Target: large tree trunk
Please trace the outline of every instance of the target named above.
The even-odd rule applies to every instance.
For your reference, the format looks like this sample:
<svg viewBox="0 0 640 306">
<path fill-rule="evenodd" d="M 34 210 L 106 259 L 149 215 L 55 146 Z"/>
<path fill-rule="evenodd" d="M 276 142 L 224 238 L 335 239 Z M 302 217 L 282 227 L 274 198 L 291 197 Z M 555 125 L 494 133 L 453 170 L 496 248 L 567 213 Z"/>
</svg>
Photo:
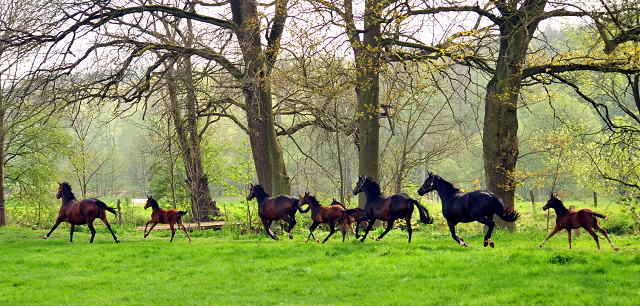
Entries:
<svg viewBox="0 0 640 306">
<path fill-rule="evenodd" d="M 515 210 L 515 191 L 517 183 L 515 177 L 517 159 L 519 154 L 517 109 L 519 92 L 522 85 L 522 70 L 526 57 L 527 50 L 538 23 L 537 19 L 543 11 L 546 1 L 530 1 L 524 6 L 517 10 L 504 2 L 497 4 L 504 18 L 504 22 L 500 24 L 500 45 L 495 74 L 488 83 L 485 101 L 485 110 L 483 138 L 484 165 L 487 189 L 500 197 L 503 201 L 507 209 Z M 507 223 L 496 217 L 498 227 L 506 227 L 510 230 L 515 230 L 515 224 Z"/>
<path fill-rule="evenodd" d="M 380 127 L 379 120 L 379 73 L 381 65 L 381 60 L 380 56 L 382 49 L 380 45 L 382 39 L 380 21 L 381 7 L 376 1 L 368 0 L 365 3 L 365 30 L 362 45 L 354 47 L 356 59 L 356 90 L 358 101 L 357 113 L 358 117 L 359 157 L 359 174 L 370 176 L 377 182 L 379 178 L 379 131 Z M 363 192 L 359 197 L 359 206 L 363 208 L 367 200 Z"/>
<path fill-rule="evenodd" d="M 201 138 L 198 130 L 196 110 L 196 98 L 191 80 L 191 75 L 189 67 L 185 67 L 185 86 L 187 89 L 187 93 L 185 101 L 186 111 L 186 120 L 183 119 L 177 91 L 177 82 L 176 73 L 171 67 L 167 75 L 167 83 L 171 105 L 171 110 L 174 123 L 176 130 L 179 146 L 187 176 L 186 181 L 190 192 L 192 207 L 192 212 L 196 221 L 205 221 L 209 220 L 208 215 L 210 214 L 215 216 L 220 215 L 220 211 L 213 201 L 208 184 L 208 177 L 204 172 L 201 153 Z M 186 59 L 185 66 L 191 65 Z"/>
<path fill-rule="evenodd" d="M 2 88 L 0 88 L 0 227 L 7 225 L 6 203 L 5 194 L 5 133 L 4 122 L 5 108 Z"/>
<path fill-rule="evenodd" d="M 262 47 L 260 27 L 256 1 L 250 0 L 231 0 L 231 5 L 234 22 L 239 26 L 236 35 L 241 48 L 245 65 L 245 76 L 243 80 L 243 91 L 245 99 L 250 142 L 256 171 L 259 182 L 270 195 L 290 194 L 290 179 L 286 170 L 282 149 L 276 137 L 272 106 L 271 86 L 269 81 L 270 63 L 266 61 L 266 54 Z M 270 40 L 270 47 L 277 48 L 279 44 Z M 284 25 L 284 20 L 277 20 Z M 276 10 L 281 9 L 277 5 Z"/>
</svg>

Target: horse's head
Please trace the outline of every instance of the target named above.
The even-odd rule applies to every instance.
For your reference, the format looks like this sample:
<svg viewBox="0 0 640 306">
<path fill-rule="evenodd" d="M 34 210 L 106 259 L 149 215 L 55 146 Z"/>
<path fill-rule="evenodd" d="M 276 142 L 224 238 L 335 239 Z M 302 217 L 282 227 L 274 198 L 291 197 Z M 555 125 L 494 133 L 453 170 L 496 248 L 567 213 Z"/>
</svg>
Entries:
<svg viewBox="0 0 640 306">
<path fill-rule="evenodd" d="M 64 195 L 64 193 L 66 193 L 73 198 L 75 198 L 75 196 L 73 195 L 71 187 L 69 183 L 68 182 L 64 182 L 62 183 L 58 183 L 59 185 L 58 191 L 56 195 L 57 200 L 58 199 L 61 199 Z"/>
<path fill-rule="evenodd" d="M 363 175 L 358 177 L 360 178 L 359 179 L 353 191 L 353 195 L 356 195 L 364 190 L 364 185 L 367 181 L 371 181 L 371 178 L 367 176 Z"/>
<path fill-rule="evenodd" d="M 259 184 L 253 185 L 255 184 L 250 183 L 250 191 L 247 197 L 247 201 L 250 201 L 257 196 L 255 188 L 260 185 Z"/>
<path fill-rule="evenodd" d="M 305 192 L 304 196 L 302 196 L 300 197 L 298 205 L 300 206 L 305 204 L 310 205 L 312 204 L 310 198 L 312 197 L 309 192 Z"/>
<path fill-rule="evenodd" d="M 428 175 L 429 175 L 425 180 L 423 184 L 418 191 L 418 194 L 421 196 L 435 189 L 434 185 L 435 175 L 432 174 L 434 173 L 429 172 Z"/>
<path fill-rule="evenodd" d="M 551 208 L 555 209 L 557 208 L 564 207 L 564 205 L 561 200 L 558 199 L 558 195 L 552 193 L 550 196 L 550 198 L 546 204 L 547 205 L 543 206 L 543 210 L 547 211 L 546 210 Z"/>
<path fill-rule="evenodd" d="M 157 203 L 155 199 L 154 200 L 152 196 L 148 196 L 148 200 L 147 200 L 145 205 L 144 208 L 145 209 L 146 209 L 152 206 L 155 201 L 156 205 Z"/>
<path fill-rule="evenodd" d="M 56 199 L 60 199 L 62 197 L 63 185 L 62 183 L 58 183 L 59 185 L 59 187 L 56 195 Z"/>
</svg>

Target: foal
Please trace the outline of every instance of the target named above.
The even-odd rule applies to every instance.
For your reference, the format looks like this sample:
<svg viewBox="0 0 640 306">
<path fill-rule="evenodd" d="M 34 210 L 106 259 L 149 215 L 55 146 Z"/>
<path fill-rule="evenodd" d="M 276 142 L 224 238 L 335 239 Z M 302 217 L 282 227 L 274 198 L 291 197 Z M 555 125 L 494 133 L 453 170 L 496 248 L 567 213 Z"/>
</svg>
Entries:
<svg viewBox="0 0 640 306">
<path fill-rule="evenodd" d="M 318 242 L 320 241 L 315 236 L 313 232 L 320 223 L 328 223 L 330 228 L 330 233 L 323 241 L 324 244 L 335 232 L 334 225 L 336 223 L 340 223 L 343 236 L 343 243 L 345 238 L 346 229 L 344 224 L 345 220 L 345 209 L 339 202 L 335 201 L 329 206 L 322 206 L 315 197 L 306 192 L 304 196 L 300 200 L 299 205 L 307 204 L 310 208 L 313 222 L 309 229 L 310 233 L 305 242 L 308 242 L 309 238 L 312 237 Z M 337 205 L 333 203 L 338 203 Z"/>
<path fill-rule="evenodd" d="M 604 235 L 614 250 L 618 252 L 618 248 L 613 244 L 605 230 L 601 229 L 596 218 L 601 218 L 606 219 L 606 216 L 592 211 L 588 209 L 582 209 L 576 212 L 576 211 L 569 211 L 557 197 L 557 195 L 552 194 L 548 202 L 543 208 L 544 211 L 552 207 L 555 211 L 557 216 L 556 219 L 556 226 L 549 236 L 540 245 L 541 248 L 554 234 L 563 229 L 567 229 L 570 249 L 571 249 L 571 241 L 572 229 L 580 228 L 581 227 L 588 231 L 597 243 L 598 251 L 600 251 L 599 238 L 593 230 L 594 228 Z"/>
<path fill-rule="evenodd" d="M 352 225 L 355 222 L 364 216 L 364 209 L 359 207 L 351 209 L 346 209 L 345 214 L 346 212 L 346 226 L 348 226 L 350 230 L 347 231 L 347 238 L 350 242 L 349 232 L 354 233 L 352 234 L 357 235 Z M 366 229 L 368 225 L 369 221 L 363 221 L 359 223 Z M 337 205 L 336 204 L 343 205 L 335 200 L 331 205 Z M 370 232 L 369 235 L 370 239 L 375 239 Z"/>
<path fill-rule="evenodd" d="M 152 207 L 151 220 L 146 223 L 145 227 L 145 231 L 144 238 L 148 236 L 153 228 L 159 223 L 164 224 L 169 224 L 172 233 L 170 243 L 173 240 L 175 232 L 174 225 L 177 221 L 188 237 L 190 244 L 192 241 L 187 230 L 182 221 L 182 216 L 188 213 L 185 211 L 179 211 L 175 209 L 164 210 L 160 208 L 157 201 L 150 196 L 148 199 L 144 208 Z M 151 227 L 147 233 L 147 227 L 150 223 L 154 223 Z"/>
</svg>

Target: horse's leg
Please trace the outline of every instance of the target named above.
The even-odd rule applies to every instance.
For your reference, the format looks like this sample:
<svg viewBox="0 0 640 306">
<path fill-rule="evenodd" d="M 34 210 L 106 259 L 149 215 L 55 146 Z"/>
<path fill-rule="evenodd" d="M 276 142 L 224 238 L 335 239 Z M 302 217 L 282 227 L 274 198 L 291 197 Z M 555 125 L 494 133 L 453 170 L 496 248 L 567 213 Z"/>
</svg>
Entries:
<svg viewBox="0 0 640 306">
<path fill-rule="evenodd" d="M 292 229 L 295 225 L 297 222 L 292 218 L 288 216 L 284 216 L 281 218 L 289 224 L 289 227 L 287 231 L 288 234 L 290 239 L 293 239 L 292 232 L 291 234 Z"/>
<path fill-rule="evenodd" d="M 407 215 L 409 216 L 405 217 L 406 222 L 407 230 L 409 237 L 408 243 L 409 242 L 410 244 L 412 235 L 411 219 L 411 215 Z"/>
<path fill-rule="evenodd" d="M 175 233 L 174 223 L 172 223 L 170 222 L 169 224 L 172 234 L 170 241 L 170 243 L 171 243 L 174 237 Z"/>
<path fill-rule="evenodd" d="M 145 234 L 143 238 L 146 238 L 157 224 L 157 223 L 158 222 L 154 223 L 153 224 L 149 229 L 149 231 Z M 151 222 L 150 220 L 149 222 Z"/>
<path fill-rule="evenodd" d="M 116 237 L 106 217 L 106 213 L 105 216 L 101 218 L 103 222 L 112 235 L 116 243 L 119 243 L 119 241 Z"/>
<path fill-rule="evenodd" d="M 464 246 L 470 246 L 468 243 L 464 242 L 464 240 L 455 234 L 455 227 L 457 223 L 447 221 L 452 237 L 459 245 Z"/>
<path fill-rule="evenodd" d="M 271 220 L 267 220 L 263 218 L 261 218 L 263 223 L 263 225 L 265 228 L 265 232 L 273 239 L 277 241 L 279 241 L 279 240 L 273 233 L 270 228 L 271 222 Z"/>
<path fill-rule="evenodd" d="M 151 223 L 153 223 L 153 219 L 149 221 L 148 221 L 145 226 L 144 232 L 142 233 L 144 233 L 144 237 L 142 238 L 146 238 L 148 235 L 147 230 L 147 226 Z"/>
<path fill-rule="evenodd" d="M 477 221 L 481 223 L 486 225 L 488 228 L 486 235 L 485 233 L 484 242 L 484 247 L 490 246 L 494 249 L 494 244 L 491 240 L 491 234 L 495 227 L 495 221 L 492 220 L 492 216 L 491 218 L 483 216 L 477 219 Z"/>
<path fill-rule="evenodd" d="M 334 227 L 335 223 L 331 222 L 329 223 L 330 229 L 330 233 L 323 241 L 324 244 L 335 232 L 335 228 Z"/>
<path fill-rule="evenodd" d="M 566 229 L 568 233 L 568 238 L 570 250 L 572 249 L 572 230 L 570 229 Z"/>
<path fill-rule="evenodd" d="M 46 239 L 51 235 L 51 234 L 60 224 L 60 223 L 64 221 L 64 217 L 59 216 L 56 220 L 56 222 L 50 231 L 46 235 L 41 238 Z"/>
<path fill-rule="evenodd" d="M 187 236 L 189 240 L 189 242 L 191 245 L 192 241 L 188 232 L 182 221 L 182 219 L 181 217 L 178 221 L 180 226 L 181 226 Z"/>
<path fill-rule="evenodd" d="M 539 246 L 541 247 L 554 235 L 559 231 L 563 229 L 563 227 L 557 226 L 556 227 L 550 234 Z"/>
<path fill-rule="evenodd" d="M 372 227 L 375 222 L 376 219 L 374 218 L 370 219 L 369 218 L 369 222 L 364 235 L 363 234 L 363 239 L 362 237 L 361 242 L 365 242 L 364 241 L 369 233 Z M 357 230 L 358 225 L 356 228 L 356 232 Z M 364 220 L 364 217 L 363 218 Z"/>
<path fill-rule="evenodd" d="M 87 226 L 88 226 L 91 232 L 91 236 L 90 243 L 94 243 L 93 242 L 95 235 L 96 232 L 94 227 L 93 224 L 93 220 L 90 220 L 90 222 L 87 222 Z"/>
<path fill-rule="evenodd" d="M 70 242 L 68 243 L 72 243 L 73 235 L 75 227 L 75 225 L 73 224 L 71 224 L 70 235 Z"/>
<path fill-rule="evenodd" d="M 393 227 L 394 221 L 396 220 L 392 219 L 389 219 L 387 223 L 387 226 L 385 230 L 376 240 L 376 241 L 380 241 Z"/>
<path fill-rule="evenodd" d="M 305 242 L 308 242 L 309 238 L 312 237 L 313 237 L 314 240 L 319 243 L 319 241 L 315 236 L 313 232 L 314 232 L 317 227 L 320 223 L 315 221 L 313 221 L 313 222 L 309 229 L 310 233 L 308 237 Z"/>
<path fill-rule="evenodd" d="M 620 250 L 613 244 L 606 231 L 599 227 L 598 223 L 595 223 L 594 226 L 594 228 L 604 235 L 606 239 L 607 239 L 611 246 L 615 251 L 616 251 Z"/>
<path fill-rule="evenodd" d="M 583 228 L 584 228 L 589 232 L 596 242 L 598 249 L 598 251 L 601 251 L 599 244 L 599 239 L 597 235 L 593 230 L 592 228 L 587 226 L 583 226 Z"/>
</svg>

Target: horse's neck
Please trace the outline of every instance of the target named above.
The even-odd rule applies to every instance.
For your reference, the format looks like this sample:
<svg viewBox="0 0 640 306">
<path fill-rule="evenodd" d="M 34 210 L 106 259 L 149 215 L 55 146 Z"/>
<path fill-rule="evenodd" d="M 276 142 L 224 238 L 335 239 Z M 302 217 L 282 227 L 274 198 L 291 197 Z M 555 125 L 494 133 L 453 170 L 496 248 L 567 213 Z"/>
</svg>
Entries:
<svg viewBox="0 0 640 306">
<path fill-rule="evenodd" d="M 451 183 L 446 181 L 443 179 L 437 179 L 433 181 L 436 186 L 436 190 L 437 190 L 440 197 L 443 205 L 456 194 L 461 192 L 460 190 L 454 187 Z"/>
<path fill-rule="evenodd" d="M 380 190 L 373 185 L 373 183 L 369 183 L 364 186 L 364 190 L 367 200 L 367 201 L 376 199 L 383 196 Z"/>
<path fill-rule="evenodd" d="M 67 193 L 64 193 L 62 197 L 62 204 L 63 206 L 72 203 L 77 200 L 75 197 Z"/>
<path fill-rule="evenodd" d="M 268 198 L 271 196 L 263 190 L 260 191 L 256 193 L 256 197 L 258 201 L 258 203 L 262 203 L 264 199 Z"/>
<path fill-rule="evenodd" d="M 569 210 L 562 204 L 555 206 L 554 209 L 556 213 L 557 216 L 560 216 L 566 214 Z"/>
</svg>

